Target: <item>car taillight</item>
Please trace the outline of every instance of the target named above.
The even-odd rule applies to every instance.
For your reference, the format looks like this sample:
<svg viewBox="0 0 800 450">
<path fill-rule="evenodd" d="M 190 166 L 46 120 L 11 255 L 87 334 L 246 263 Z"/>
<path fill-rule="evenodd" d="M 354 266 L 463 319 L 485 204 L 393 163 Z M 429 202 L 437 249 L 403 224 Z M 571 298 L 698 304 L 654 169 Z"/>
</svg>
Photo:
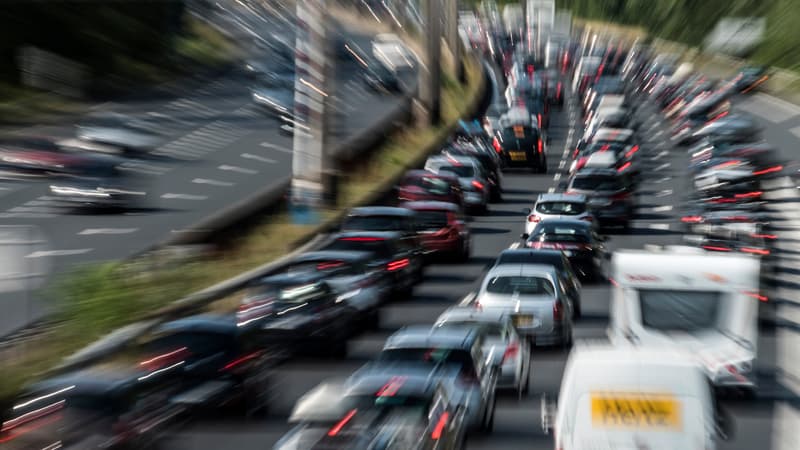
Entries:
<svg viewBox="0 0 800 450">
<path fill-rule="evenodd" d="M 573 153 L 573 159 L 576 158 L 579 154 L 579 150 L 577 147 Z"/>
<path fill-rule="evenodd" d="M 350 410 L 338 423 L 337 423 L 328 431 L 327 435 L 332 437 L 337 435 L 342 429 L 357 413 L 357 409 Z"/>
<path fill-rule="evenodd" d="M 768 301 L 768 297 L 763 295 L 758 292 L 750 291 L 745 291 L 744 294 L 756 299 L 762 302 L 766 302 Z"/>
<path fill-rule="evenodd" d="M 576 164 L 576 170 L 583 168 L 586 163 L 588 159 L 588 157 L 583 157 L 579 159 Z"/>
<path fill-rule="evenodd" d="M 611 199 L 615 201 L 624 200 L 628 199 L 631 195 L 631 193 L 629 192 L 620 192 L 622 193 L 618 193 L 611 196 Z"/>
<path fill-rule="evenodd" d="M 390 262 L 387 265 L 387 270 L 390 271 L 396 271 L 402 269 L 406 267 L 410 264 L 410 260 L 407 258 L 403 258 L 405 259 L 402 259 Z"/>
<path fill-rule="evenodd" d="M 563 83 L 559 82 L 557 84 L 557 89 L 556 98 L 559 99 L 561 98 L 562 88 L 562 84 Z"/>
<path fill-rule="evenodd" d="M 741 249 L 742 252 L 746 253 L 755 254 L 763 256 L 766 256 L 770 254 L 770 252 L 768 249 L 754 248 L 746 247 Z"/>
<path fill-rule="evenodd" d="M 705 250 L 712 251 L 726 252 L 730 252 L 731 250 L 730 248 L 718 246 L 704 245 L 701 247 Z"/>
<path fill-rule="evenodd" d="M 519 342 L 511 342 L 507 347 L 503 356 L 502 362 L 505 363 L 509 360 L 516 357 L 519 352 Z"/>
<path fill-rule="evenodd" d="M 497 153 L 501 153 L 502 152 L 502 148 L 499 141 L 497 137 L 493 138 L 493 146 L 494 148 Z"/>
<path fill-rule="evenodd" d="M 736 198 L 757 198 L 762 196 L 764 192 L 760 191 L 755 191 L 753 192 L 744 193 L 736 194 L 733 196 Z"/>
<path fill-rule="evenodd" d="M 538 216 L 534 214 L 532 214 L 528 216 L 527 221 L 533 223 L 537 223 L 541 221 L 541 218 Z"/>
<path fill-rule="evenodd" d="M 536 115 L 538 116 L 537 117 L 538 126 L 541 130 L 542 124 L 542 115 L 540 113 Z"/>
<path fill-rule="evenodd" d="M 435 426 L 431 434 L 431 439 L 436 440 L 440 439 L 442 433 L 446 425 L 449 418 L 449 413 L 444 411 Z"/>
<path fill-rule="evenodd" d="M 639 146 L 637 145 L 636 145 L 630 149 L 625 155 L 626 158 L 630 158 L 632 156 L 639 150 Z"/>
<path fill-rule="evenodd" d="M 580 220 L 581 220 L 593 223 L 594 222 L 594 218 L 591 216 L 585 216 L 580 218 Z"/>
<path fill-rule="evenodd" d="M 782 170 L 783 170 L 783 166 L 776 166 L 753 172 L 753 175 L 756 176 L 764 175 L 769 173 L 778 172 Z"/>
<path fill-rule="evenodd" d="M 537 144 L 538 153 L 540 154 L 543 153 L 543 142 L 541 138 L 539 138 Z"/>
<path fill-rule="evenodd" d="M 630 167 L 632 163 L 631 162 L 627 162 L 617 169 L 618 173 L 620 173 L 624 171 Z"/>
<path fill-rule="evenodd" d="M 559 300 L 560 301 L 556 301 L 553 305 L 553 319 L 557 321 L 561 321 L 564 317 L 564 313 L 563 306 L 562 302 Z"/>
<path fill-rule="evenodd" d="M 471 185 L 478 189 L 482 191 L 484 188 L 484 184 L 476 180 L 471 181 Z"/>
<path fill-rule="evenodd" d="M 528 64 L 527 67 L 527 71 L 529 76 L 533 76 L 534 72 L 534 67 L 532 64 Z"/>
<path fill-rule="evenodd" d="M 684 223 L 698 223 L 702 222 L 703 218 L 700 216 L 685 216 L 680 219 Z"/>
</svg>

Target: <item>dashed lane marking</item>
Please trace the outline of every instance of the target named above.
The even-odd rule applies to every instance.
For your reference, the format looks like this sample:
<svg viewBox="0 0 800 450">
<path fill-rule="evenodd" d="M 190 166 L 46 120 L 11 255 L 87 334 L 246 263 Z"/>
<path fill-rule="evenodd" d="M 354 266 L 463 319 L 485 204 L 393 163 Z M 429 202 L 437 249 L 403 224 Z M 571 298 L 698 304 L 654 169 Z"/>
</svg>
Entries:
<svg viewBox="0 0 800 450">
<path fill-rule="evenodd" d="M 209 197 L 201 195 L 180 194 L 174 193 L 162 194 L 161 198 L 168 199 L 192 200 L 205 200 Z"/>
<path fill-rule="evenodd" d="M 665 189 L 655 194 L 656 197 L 664 197 L 669 196 L 673 194 L 673 190 L 671 189 Z"/>
<path fill-rule="evenodd" d="M 655 168 L 654 171 L 658 172 L 659 171 L 669 168 L 671 165 L 671 163 L 665 163 Z"/>
<path fill-rule="evenodd" d="M 235 172 L 245 174 L 253 175 L 258 173 L 258 170 L 249 169 L 237 166 L 227 165 L 222 165 L 218 166 L 219 170 Z"/>
<path fill-rule="evenodd" d="M 277 161 L 273 159 L 261 156 L 248 153 L 244 153 L 240 156 L 246 159 L 250 159 L 267 163 L 272 164 L 276 163 Z"/>
<path fill-rule="evenodd" d="M 294 150 L 284 148 L 284 147 L 279 146 L 270 142 L 263 142 L 259 145 L 262 147 L 269 148 L 278 151 L 291 154 Z"/>
<path fill-rule="evenodd" d="M 83 249 L 57 250 L 39 251 L 33 252 L 25 256 L 28 258 L 37 258 L 55 256 L 67 256 L 85 254 L 90 252 L 94 249 L 90 248 L 85 248 Z"/>
<path fill-rule="evenodd" d="M 192 183 L 199 184 L 203 184 L 215 186 L 220 186 L 225 187 L 234 186 L 236 183 L 229 182 L 210 179 L 198 178 L 192 179 Z"/>
<path fill-rule="evenodd" d="M 138 228 L 87 228 L 78 233 L 78 235 L 113 235 L 130 234 L 138 231 Z"/>
<path fill-rule="evenodd" d="M 659 230 L 666 231 L 670 230 L 670 224 L 649 224 L 648 223 L 647 228 L 655 230 Z"/>
</svg>

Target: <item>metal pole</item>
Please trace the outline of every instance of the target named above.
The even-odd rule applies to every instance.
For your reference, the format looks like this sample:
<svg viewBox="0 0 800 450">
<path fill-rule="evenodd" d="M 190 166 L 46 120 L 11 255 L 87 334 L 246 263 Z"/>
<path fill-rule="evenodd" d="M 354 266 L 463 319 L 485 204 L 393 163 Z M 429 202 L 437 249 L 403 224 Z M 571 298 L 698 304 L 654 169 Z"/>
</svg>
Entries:
<svg viewBox="0 0 800 450">
<path fill-rule="evenodd" d="M 427 116 L 426 122 L 431 125 L 438 125 L 441 119 L 441 94 L 440 89 L 441 67 L 440 63 L 441 49 L 441 11 L 438 0 L 423 0 L 424 6 L 425 31 L 423 33 L 426 38 L 425 53 L 425 66 L 419 69 L 419 95 L 421 103 L 425 107 Z"/>
<path fill-rule="evenodd" d="M 459 34 L 458 25 L 458 0 L 445 0 L 447 5 L 447 28 L 446 33 L 448 45 L 453 59 L 453 74 L 460 83 L 466 82 L 462 56 L 462 45 Z"/>
</svg>

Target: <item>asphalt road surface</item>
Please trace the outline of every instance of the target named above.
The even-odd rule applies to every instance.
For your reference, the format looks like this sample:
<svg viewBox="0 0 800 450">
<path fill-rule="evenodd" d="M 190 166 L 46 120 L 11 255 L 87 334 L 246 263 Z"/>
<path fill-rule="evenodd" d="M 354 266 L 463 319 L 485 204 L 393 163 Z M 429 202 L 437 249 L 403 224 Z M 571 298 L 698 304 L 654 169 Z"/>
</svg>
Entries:
<svg viewBox="0 0 800 450">
<path fill-rule="evenodd" d="M 165 100 L 161 93 L 135 96 L 129 101 L 102 105 L 96 110 L 129 114 L 134 117 L 156 119 L 155 131 L 168 135 L 166 143 L 155 151 L 153 158 L 125 162 L 121 168 L 146 179 L 145 190 L 149 193 L 145 208 L 120 214 L 70 214 L 56 208 L 48 191 L 49 180 L 32 181 L 0 180 L 0 222 L 5 225 L 34 225 L 43 232 L 48 241 L 46 251 L 39 248 L 28 253 L 29 258 L 48 258 L 52 273 L 58 273 L 77 263 L 121 259 L 148 249 L 180 230 L 267 186 L 279 184 L 291 176 L 292 158 L 292 137 L 279 132 L 279 121 L 268 117 L 251 101 L 249 88 L 252 83 L 243 71 L 233 71 L 225 75 L 180 89 L 187 95 Z M 359 75 L 361 70 L 355 60 L 349 59 L 337 65 L 335 94 L 340 98 L 336 133 L 332 138 L 336 142 L 375 125 L 402 101 L 403 96 L 378 93 L 366 89 Z M 3 294 L 0 298 L 4 313 L 0 318 L 0 337 L 45 314 L 45 304 L 30 296 Z M 240 10 L 234 18 L 224 12 L 216 12 L 239 25 L 225 25 L 244 40 L 253 29 L 268 34 L 285 28 L 285 23 L 265 22 L 249 14 L 247 10 Z M 40 126 L 18 131 L 30 135 L 70 136 L 74 131 L 71 125 L 58 126 Z M 372 36 L 355 30 L 344 30 L 347 42 L 369 50 Z M 415 74 L 406 72 L 402 81 L 407 86 L 414 86 Z M 268 61 L 270 55 L 261 53 L 261 57 Z"/>
<path fill-rule="evenodd" d="M 475 217 L 471 224 L 473 236 L 473 256 L 468 263 L 455 265 L 437 264 L 427 268 L 425 281 L 415 289 L 413 297 L 382 308 L 380 331 L 367 333 L 351 341 L 347 358 L 342 360 L 296 359 L 281 366 L 276 375 L 278 396 L 273 403 L 273 416 L 262 421 L 243 422 L 214 417 L 192 424 L 174 435 L 167 442 L 167 448 L 199 450 L 222 448 L 236 448 L 241 450 L 270 448 L 290 427 L 284 421 L 297 398 L 326 378 L 346 376 L 378 352 L 387 336 L 400 327 L 413 324 L 430 324 L 444 309 L 457 303 L 476 286 L 488 264 L 492 263 L 498 253 L 516 242 L 523 228 L 525 214 L 521 209 L 531 207 L 536 195 L 558 187 L 568 166 L 563 158 L 578 138 L 577 108 L 567 106 L 553 117 L 551 132 L 552 141 L 548 149 L 549 175 L 537 175 L 525 172 L 507 173 L 504 182 L 504 202 L 493 205 L 487 216 Z M 670 148 L 665 139 L 666 129 L 656 115 L 646 120 L 643 151 L 650 174 L 638 192 L 638 216 L 630 233 L 625 235 L 611 234 L 610 248 L 642 248 L 647 244 L 677 244 L 681 242 L 678 211 L 680 203 L 689 186 L 685 173 L 687 158 L 685 150 Z M 536 350 L 532 362 L 531 393 L 519 401 L 514 396 L 503 398 L 498 403 L 494 432 L 489 436 L 470 437 L 468 449 L 547 449 L 553 446 L 551 437 L 542 434 L 539 425 L 539 401 L 541 394 L 557 395 L 567 354 L 559 350 Z M 724 403 L 734 416 L 736 431 L 733 439 L 720 445 L 721 449 L 790 449 L 792 440 L 796 444 L 796 427 L 784 432 L 783 438 L 788 446 L 778 447 L 776 443 L 776 400 L 787 395 L 775 374 L 778 362 L 789 364 L 776 354 L 775 330 L 764 328 L 760 333 L 758 370 L 761 386 L 758 400 L 729 400 Z M 603 284 L 583 285 L 583 316 L 575 325 L 576 340 L 604 340 L 609 311 L 609 286 Z"/>
</svg>

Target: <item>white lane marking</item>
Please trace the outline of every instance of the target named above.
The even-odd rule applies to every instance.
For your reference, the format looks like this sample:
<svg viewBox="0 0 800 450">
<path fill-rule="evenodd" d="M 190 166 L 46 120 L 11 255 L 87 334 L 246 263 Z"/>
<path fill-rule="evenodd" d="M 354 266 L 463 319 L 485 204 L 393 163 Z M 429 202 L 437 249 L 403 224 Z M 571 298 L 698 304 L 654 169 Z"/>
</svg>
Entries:
<svg viewBox="0 0 800 450">
<path fill-rule="evenodd" d="M 558 167 L 559 169 L 563 169 L 565 167 L 566 161 L 562 160 L 561 160 Z"/>
<path fill-rule="evenodd" d="M 112 235 L 129 234 L 138 231 L 138 228 L 87 228 L 78 233 L 78 235 L 96 235 L 101 234 L 108 235 Z"/>
<path fill-rule="evenodd" d="M 294 150 L 284 148 L 280 146 L 274 144 L 270 142 L 263 142 L 259 145 L 262 147 L 269 148 L 278 151 L 291 154 Z"/>
<path fill-rule="evenodd" d="M 0 218 L 7 219 L 47 219 L 57 217 L 57 214 L 51 213 L 0 213 Z"/>
<path fill-rule="evenodd" d="M 671 180 L 672 178 L 668 176 L 655 181 L 655 184 L 660 184 Z"/>
<path fill-rule="evenodd" d="M 210 179 L 198 178 L 192 179 L 192 183 L 199 184 L 203 184 L 217 186 L 222 186 L 227 187 L 236 185 L 235 183 L 216 180 Z"/>
<path fill-rule="evenodd" d="M 663 150 L 658 154 L 652 157 L 651 160 L 656 161 L 669 154 L 669 152 L 665 150 Z"/>
<path fill-rule="evenodd" d="M 654 212 L 665 212 L 674 210 L 672 205 L 663 205 L 665 206 L 652 207 L 650 210 Z"/>
<path fill-rule="evenodd" d="M 657 230 L 665 230 L 665 231 L 670 229 L 670 224 L 649 224 L 648 223 L 647 228 Z"/>
<path fill-rule="evenodd" d="M 656 193 L 655 197 L 664 197 L 669 196 L 673 194 L 673 190 L 671 189 L 666 189 Z"/>
<path fill-rule="evenodd" d="M 236 172 L 240 173 L 253 175 L 258 173 L 258 171 L 256 170 L 244 168 L 238 166 L 226 165 L 220 165 L 218 168 L 219 170 Z"/>
<path fill-rule="evenodd" d="M 795 127 L 789 130 L 790 132 L 799 138 L 800 138 L 800 126 L 796 127 Z"/>
<path fill-rule="evenodd" d="M 653 136 L 654 138 L 658 138 L 663 135 L 663 130 L 658 130 Z"/>
<path fill-rule="evenodd" d="M 556 173 L 553 178 L 554 181 L 559 181 L 561 177 L 561 173 Z"/>
<path fill-rule="evenodd" d="M 760 100 L 769 104 L 773 107 L 781 110 L 785 114 L 791 117 L 800 114 L 800 107 L 794 104 L 779 98 L 775 97 L 762 93 L 757 93 L 753 96 Z"/>
<path fill-rule="evenodd" d="M 162 194 L 161 198 L 168 199 L 196 200 L 205 200 L 209 197 L 200 195 L 180 194 L 172 193 Z"/>
<path fill-rule="evenodd" d="M 656 172 L 669 168 L 671 165 L 671 163 L 665 163 L 655 168 L 654 171 Z"/>
<path fill-rule="evenodd" d="M 548 193 L 553 193 L 555 192 L 555 188 L 554 187 L 550 187 L 548 190 Z"/>
<path fill-rule="evenodd" d="M 240 155 L 243 158 L 255 160 L 267 163 L 272 164 L 276 163 L 277 161 L 273 159 L 264 157 L 261 156 L 248 153 L 244 153 Z"/>
<path fill-rule="evenodd" d="M 26 255 L 27 258 L 36 258 L 54 256 L 63 256 L 78 255 L 88 253 L 94 249 L 88 248 L 82 249 L 60 250 L 38 251 Z"/>
<path fill-rule="evenodd" d="M 516 249 L 520 247 L 520 242 L 513 242 L 509 247 L 509 249 Z"/>
</svg>

